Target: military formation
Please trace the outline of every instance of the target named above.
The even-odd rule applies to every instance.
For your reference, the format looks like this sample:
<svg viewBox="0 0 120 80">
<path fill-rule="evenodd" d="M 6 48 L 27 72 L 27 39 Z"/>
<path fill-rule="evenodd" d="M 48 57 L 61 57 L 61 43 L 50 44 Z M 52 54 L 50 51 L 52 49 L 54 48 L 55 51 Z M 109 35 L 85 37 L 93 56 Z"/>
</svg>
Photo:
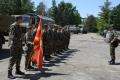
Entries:
<svg viewBox="0 0 120 80">
<path fill-rule="evenodd" d="M 27 27 L 27 32 L 25 33 L 23 33 L 21 24 L 22 22 L 22 18 L 21 16 L 17 16 L 16 19 L 15 23 L 14 23 L 10 26 L 9 39 L 10 53 L 10 57 L 8 69 L 8 78 L 12 79 L 16 79 L 15 78 L 12 73 L 13 67 L 15 64 L 16 66 L 16 74 L 23 75 L 25 75 L 25 73 L 20 70 L 20 65 L 22 54 L 25 53 L 25 70 L 30 70 L 35 68 L 31 65 L 33 64 L 34 66 L 34 62 L 32 62 L 32 57 L 34 53 L 34 47 L 33 40 L 34 40 L 37 28 L 37 25 L 36 27 L 32 24 L 29 25 L 29 27 Z M 69 46 L 70 38 L 70 33 L 67 27 L 62 27 L 58 25 L 52 24 L 44 24 L 43 27 L 43 48 L 44 60 L 48 60 L 47 61 L 51 60 L 51 59 L 53 55 L 56 56 L 69 49 L 68 46 Z M 24 50 L 23 47 L 23 45 L 24 46 Z M 24 41 L 24 45 L 23 44 Z"/>
<path fill-rule="evenodd" d="M 15 78 L 12 73 L 13 67 L 15 64 L 16 66 L 16 72 L 14 73 L 21 75 L 25 75 L 25 73 L 20 70 L 20 65 L 22 54 L 25 53 L 25 70 L 30 70 L 34 69 L 34 66 L 32 65 L 35 65 L 33 61 L 32 63 L 32 57 L 34 53 L 34 44 L 33 42 L 36 34 L 37 28 L 38 25 L 30 24 L 29 25 L 27 28 L 27 29 L 26 33 L 23 33 L 23 30 L 21 25 L 22 21 L 22 17 L 21 16 L 17 16 L 19 17 L 16 17 L 16 21 L 10 26 L 9 39 L 10 53 L 10 57 L 8 69 L 8 78 L 12 79 L 16 79 Z M 68 28 L 69 27 L 63 27 L 59 25 L 48 23 L 49 24 L 45 24 L 41 27 L 43 27 L 42 33 L 43 31 L 43 53 L 44 59 L 45 61 L 49 61 L 54 57 L 52 56 L 57 56 L 57 55 L 62 53 L 67 50 L 69 50 L 68 45 L 69 47 L 70 39 L 70 32 Z M 109 28 L 108 32 L 110 32 L 109 38 L 110 48 L 110 54 L 111 60 L 109 62 L 110 66 L 111 65 L 115 64 L 115 58 L 116 60 L 115 54 L 115 50 L 118 45 L 119 45 L 120 39 L 119 41 L 118 36 L 115 30 L 113 29 L 114 25 L 113 25 Z M 23 48 L 24 45 L 24 50 Z"/>
<path fill-rule="evenodd" d="M 45 24 L 44 26 L 43 33 L 43 41 L 44 51 L 43 49 L 44 53 L 44 59 L 46 60 L 50 60 L 51 56 L 52 55 L 56 55 L 62 53 L 64 51 L 69 49 L 68 46 L 69 46 L 70 38 L 70 33 L 67 29 L 66 31 L 65 28 L 63 28 L 57 25 L 49 25 Z"/>
</svg>

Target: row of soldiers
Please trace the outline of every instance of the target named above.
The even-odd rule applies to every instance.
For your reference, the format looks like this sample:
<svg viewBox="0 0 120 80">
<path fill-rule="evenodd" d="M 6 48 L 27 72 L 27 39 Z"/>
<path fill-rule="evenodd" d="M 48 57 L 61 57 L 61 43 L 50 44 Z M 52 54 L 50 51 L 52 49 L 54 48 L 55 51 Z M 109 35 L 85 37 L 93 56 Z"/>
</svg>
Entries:
<svg viewBox="0 0 120 80">
<path fill-rule="evenodd" d="M 59 54 L 65 50 L 67 50 L 69 45 L 70 39 L 70 32 L 68 30 L 57 25 L 44 25 L 43 36 L 43 40 L 44 52 L 44 56 L 45 60 L 50 60 L 51 56 L 51 55 L 55 55 Z"/>
<path fill-rule="evenodd" d="M 29 27 L 27 29 L 26 35 L 25 33 L 23 36 L 21 24 L 22 22 L 22 18 L 23 17 L 19 16 L 15 18 L 17 19 L 16 20 L 15 23 L 10 26 L 9 39 L 10 53 L 10 57 L 8 69 L 8 78 L 13 79 L 15 78 L 12 73 L 13 66 L 16 64 L 16 74 L 23 75 L 25 75 L 25 73 L 20 70 L 20 65 L 22 54 L 23 53 L 25 53 L 26 54 L 25 59 L 25 70 L 32 69 L 34 68 L 31 65 L 31 63 L 34 63 L 31 59 L 33 55 L 34 47 L 33 41 L 37 30 L 37 26 L 35 29 L 34 25 L 29 25 Z M 51 59 L 51 55 L 56 55 L 68 49 L 69 44 L 70 40 L 70 32 L 68 31 L 69 30 L 55 25 L 44 25 L 43 32 L 43 50 L 44 58 L 45 60 L 49 60 Z M 24 50 L 23 51 L 23 46 L 22 44 L 24 40 L 25 44 Z"/>
</svg>

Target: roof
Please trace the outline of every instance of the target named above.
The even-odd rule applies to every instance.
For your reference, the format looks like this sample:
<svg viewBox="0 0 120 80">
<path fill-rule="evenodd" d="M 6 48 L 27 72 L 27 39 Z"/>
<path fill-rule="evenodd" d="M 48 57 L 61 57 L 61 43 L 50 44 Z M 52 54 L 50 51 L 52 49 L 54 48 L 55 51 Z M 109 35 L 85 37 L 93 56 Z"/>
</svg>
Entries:
<svg viewBox="0 0 120 80">
<path fill-rule="evenodd" d="M 42 19 L 50 21 L 55 21 L 53 19 L 45 16 L 42 16 Z M 38 16 L 40 17 L 39 14 Z"/>
</svg>

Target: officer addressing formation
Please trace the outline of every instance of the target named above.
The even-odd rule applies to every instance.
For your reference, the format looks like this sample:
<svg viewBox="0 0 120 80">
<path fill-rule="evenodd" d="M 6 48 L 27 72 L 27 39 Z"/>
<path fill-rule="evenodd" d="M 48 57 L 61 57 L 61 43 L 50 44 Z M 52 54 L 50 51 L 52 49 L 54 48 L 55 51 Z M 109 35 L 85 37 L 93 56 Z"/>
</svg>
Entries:
<svg viewBox="0 0 120 80">
<path fill-rule="evenodd" d="M 114 25 L 111 25 L 109 29 L 110 35 L 109 39 L 110 47 L 110 52 L 111 60 L 109 62 L 110 66 L 111 65 L 115 64 L 115 58 L 116 60 L 115 54 L 115 50 L 117 46 L 118 48 L 119 42 L 117 32 L 113 29 L 114 27 Z"/>
<path fill-rule="evenodd" d="M 25 75 L 25 73 L 20 70 L 20 64 L 21 58 L 23 53 L 25 53 L 25 70 L 31 70 L 35 68 L 30 64 L 33 63 L 34 65 L 34 62 L 32 62 L 32 58 L 34 51 L 34 46 L 33 41 L 35 36 L 37 25 L 36 27 L 32 24 L 30 24 L 27 28 L 27 30 L 26 35 L 25 33 L 23 37 L 22 25 L 21 27 L 22 20 L 22 16 L 17 16 L 16 19 L 15 23 L 14 23 L 10 26 L 9 39 L 10 53 L 10 57 L 8 69 L 8 78 L 12 79 L 16 79 L 15 78 L 12 73 L 13 66 L 16 64 L 16 74 L 21 75 Z M 43 52 L 44 60 L 49 61 L 50 59 L 51 61 L 52 55 L 57 56 L 57 54 L 59 54 L 67 50 L 69 50 L 68 46 L 70 41 L 70 33 L 67 28 L 65 30 L 65 28 L 58 25 L 52 24 L 44 24 L 43 27 L 44 27 L 43 32 Z M 23 45 L 23 41 L 25 44 L 26 45 Z M 24 50 L 23 51 L 23 46 L 24 46 Z M 34 27 L 34 31 L 33 29 Z"/>
</svg>

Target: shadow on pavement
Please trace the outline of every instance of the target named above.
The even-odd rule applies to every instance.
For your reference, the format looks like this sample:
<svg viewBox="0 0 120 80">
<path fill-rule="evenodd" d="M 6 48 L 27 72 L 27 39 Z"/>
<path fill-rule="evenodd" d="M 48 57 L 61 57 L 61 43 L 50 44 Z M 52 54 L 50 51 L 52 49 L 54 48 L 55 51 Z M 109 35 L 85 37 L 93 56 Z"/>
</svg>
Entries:
<svg viewBox="0 0 120 80">
<path fill-rule="evenodd" d="M 9 53 L 9 49 L 4 49 L 0 50 L 0 60 L 4 59 L 9 58 L 10 54 Z"/>
<path fill-rule="evenodd" d="M 115 65 L 120 65 L 120 63 L 115 63 Z"/>
<path fill-rule="evenodd" d="M 45 73 L 40 73 L 30 74 L 26 74 L 25 77 L 18 77 L 20 78 L 32 80 L 38 80 L 43 77 L 47 78 L 48 77 L 55 76 L 66 75 L 68 74 L 57 73 L 53 73 L 47 72 Z"/>
<path fill-rule="evenodd" d="M 45 68 L 46 67 L 57 66 L 61 66 L 57 64 L 62 63 L 67 63 L 64 61 L 70 58 L 72 58 L 73 54 L 71 53 L 74 53 L 80 50 L 74 49 L 70 49 L 70 50 L 63 52 L 65 53 L 57 54 L 57 57 L 54 59 L 48 62 L 46 62 L 43 64 Z"/>
<path fill-rule="evenodd" d="M 53 76 L 58 76 L 63 75 L 67 75 L 69 74 L 56 73 L 46 72 L 38 73 L 40 72 L 33 74 L 27 74 L 24 76 L 20 76 L 16 75 L 15 78 L 17 79 L 18 78 L 22 80 L 23 79 L 36 80 L 41 80 L 39 79 L 43 77 L 44 78 L 45 78 Z"/>
<path fill-rule="evenodd" d="M 58 76 L 67 75 L 69 74 L 59 73 L 55 73 L 51 71 L 53 70 L 48 68 L 48 67 L 55 66 L 61 66 L 57 64 L 60 63 L 67 63 L 64 61 L 70 58 L 72 58 L 73 54 L 71 53 L 74 53 L 78 51 L 77 49 L 72 49 L 68 51 L 66 51 L 63 53 L 59 54 L 54 58 L 52 58 L 54 59 L 48 62 L 44 62 L 43 64 L 43 68 L 42 73 L 41 73 L 36 70 L 34 71 L 36 71 L 34 74 L 34 72 L 26 74 L 26 75 L 22 77 L 16 76 L 16 78 L 26 79 L 33 80 L 39 80 L 41 78 L 47 78 L 53 76 Z"/>
</svg>

